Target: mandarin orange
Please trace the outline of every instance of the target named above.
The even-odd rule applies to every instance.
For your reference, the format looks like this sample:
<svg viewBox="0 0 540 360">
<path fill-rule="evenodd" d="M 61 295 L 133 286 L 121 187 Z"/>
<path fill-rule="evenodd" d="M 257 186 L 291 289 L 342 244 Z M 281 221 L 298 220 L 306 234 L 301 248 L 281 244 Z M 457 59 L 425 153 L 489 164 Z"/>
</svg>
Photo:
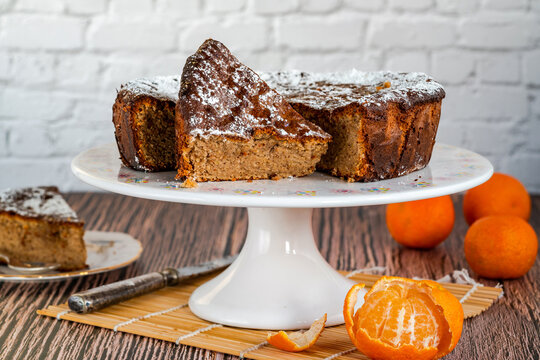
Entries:
<svg viewBox="0 0 540 360">
<path fill-rule="evenodd" d="M 509 175 L 498 173 L 494 173 L 492 177 L 486 182 L 466 192 L 463 202 L 463 210 L 466 221 L 470 225 L 480 218 L 491 215 L 513 215 L 521 217 L 525 220 L 529 219 L 531 207 L 531 199 L 525 188 L 519 180 Z"/>
<path fill-rule="evenodd" d="M 463 320 L 463 311 L 460 303 L 454 296 L 441 286 L 433 282 L 419 281 L 396 277 L 383 277 L 375 283 L 364 299 L 364 303 L 353 316 L 357 293 L 363 285 L 359 284 L 352 287 L 347 295 L 344 306 L 344 317 L 348 333 L 355 346 L 363 353 L 371 358 L 384 360 L 389 359 L 401 360 L 408 359 L 434 359 L 444 356 L 454 349 L 461 335 Z"/>
<path fill-rule="evenodd" d="M 521 277 L 534 265 L 538 249 L 538 240 L 535 231 L 526 221 L 519 217 L 499 215 L 483 217 L 472 224 L 465 237 L 464 246 L 466 259 L 473 271 L 484 277 L 498 279 L 507 279 Z"/>
<path fill-rule="evenodd" d="M 414 248 L 432 248 L 436 246 L 446 239 L 450 234 L 452 230 L 455 218 L 453 204 L 450 195 L 428 199 L 401 203 L 389 204 L 386 209 L 386 220 L 387 226 L 393 238 L 402 245 Z"/>
</svg>

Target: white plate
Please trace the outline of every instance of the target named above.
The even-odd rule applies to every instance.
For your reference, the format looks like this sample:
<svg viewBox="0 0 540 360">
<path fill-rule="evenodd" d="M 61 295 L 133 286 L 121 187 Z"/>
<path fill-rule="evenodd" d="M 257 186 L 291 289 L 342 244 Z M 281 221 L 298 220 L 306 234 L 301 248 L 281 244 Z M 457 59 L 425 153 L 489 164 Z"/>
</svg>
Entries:
<svg viewBox="0 0 540 360">
<path fill-rule="evenodd" d="M 0 281 L 34 282 L 63 280 L 73 278 L 115 270 L 126 266 L 132 263 L 138 259 L 142 251 L 142 246 L 140 242 L 127 234 L 118 232 L 86 231 L 84 237 L 85 244 L 87 249 L 87 260 L 88 268 L 80 270 L 66 272 L 52 271 L 46 274 L 23 275 L 11 269 L 4 265 L 0 265 Z"/>
<path fill-rule="evenodd" d="M 493 172 L 492 166 L 487 159 L 471 151 L 456 147 L 442 144 L 436 144 L 429 164 L 426 168 L 398 178 L 368 183 L 350 183 L 319 172 L 306 177 L 277 180 L 233 181 L 199 183 L 197 188 L 180 188 L 181 182 L 174 180 L 175 172 L 164 172 L 150 173 L 129 169 L 121 164 L 116 144 L 112 143 L 96 147 L 81 153 L 72 162 L 72 169 L 76 176 L 88 184 L 110 191 L 126 195 L 157 200 L 207 205 L 245 207 L 288 207 L 292 208 L 339 207 L 383 204 L 423 199 L 455 193 L 474 187 L 489 179 Z"/>
</svg>

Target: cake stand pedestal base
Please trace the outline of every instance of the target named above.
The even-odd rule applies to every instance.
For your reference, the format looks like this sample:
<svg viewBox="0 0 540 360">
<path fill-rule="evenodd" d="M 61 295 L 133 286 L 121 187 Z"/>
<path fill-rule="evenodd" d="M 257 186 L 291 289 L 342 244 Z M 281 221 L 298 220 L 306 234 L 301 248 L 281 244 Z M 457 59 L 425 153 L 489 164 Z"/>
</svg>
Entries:
<svg viewBox="0 0 540 360">
<path fill-rule="evenodd" d="M 257 329 L 282 330 L 302 329 L 309 328 L 313 321 L 327 313 L 327 326 L 344 323 L 342 312 L 344 300 L 348 291 L 354 282 L 346 278 L 330 266 L 320 254 L 315 244 L 312 228 L 312 208 L 248 208 L 249 224 L 245 243 L 237 259 L 224 272 L 195 290 L 189 301 L 190 310 L 196 315 L 208 321 L 232 326 Z M 364 293 L 359 294 L 359 306 L 362 302 Z"/>
</svg>

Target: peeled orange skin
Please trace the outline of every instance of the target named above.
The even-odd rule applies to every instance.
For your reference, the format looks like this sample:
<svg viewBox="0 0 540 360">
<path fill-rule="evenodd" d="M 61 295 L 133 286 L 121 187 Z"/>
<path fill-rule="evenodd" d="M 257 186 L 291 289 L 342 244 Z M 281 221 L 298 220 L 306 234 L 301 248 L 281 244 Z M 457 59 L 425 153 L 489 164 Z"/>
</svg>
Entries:
<svg viewBox="0 0 540 360">
<path fill-rule="evenodd" d="M 305 350 L 313 346 L 318 339 L 324 329 L 327 318 L 327 314 L 324 314 L 321 318 L 314 321 L 309 330 L 305 332 L 298 331 L 287 334 L 285 331 L 274 332 L 270 332 L 267 337 L 268 343 L 282 350 L 292 352 L 297 352 Z"/>
<path fill-rule="evenodd" d="M 396 241 L 402 245 L 413 248 L 427 249 L 435 247 L 445 240 L 451 233 L 454 225 L 455 215 L 453 204 L 450 195 L 428 199 L 401 203 L 389 204 L 386 209 L 386 223 L 391 235 Z"/>
<path fill-rule="evenodd" d="M 520 217 L 499 215 L 483 217 L 472 224 L 465 237 L 464 246 L 466 260 L 474 272 L 483 277 L 495 279 L 512 279 L 524 276 L 534 264 L 538 249 L 538 239 L 533 227 Z"/>
<path fill-rule="evenodd" d="M 366 294 L 364 305 L 353 315 L 358 291 L 364 286 L 359 284 L 352 287 L 347 295 L 344 305 L 344 317 L 347 331 L 354 345 L 363 353 L 373 359 L 423 359 L 427 360 L 441 357 L 452 351 L 460 337 L 463 320 L 463 313 L 460 302 L 442 286 L 413 280 L 395 277 L 384 277 L 375 283 L 372 289 Z M 435 331 L 440 341 L 434 346 L 427 346 L 419 347 L 411 343 L 395 345 L 388 342 L 384 335 L 390 322 L 395 321 L 399 324 L 408 326 L 412 324 L 415 329 L 420 326 L 416 334 L 420 336 L 427 317 L 428 324 L 433 325 L 431 331 Z M 383 318 L 382 329 L 380 324 L 375 322 L 376 336 L 370 336 L 369 330 L 362 325 L 372 326 L 370 316 L 377 316 L 381 309 L 385 315 L 389 315 L 395 303 L 406 306 L 400 308 L 399 317 Z M 393 287 L 408 289 L 412 298 L 395 298 Z M 418 304 L 428 301 L 430 310 L 426 313 L 415 313 L 420 307 L 408 304 L 406 299 Z M 396 331 L 396 336 L 407 337 L 408 328 L 402 328 L 403 332 L 399 329 L 389 328 Z M 425 338 L 420 337 L 418 341 L 425 343 Z M 418 323 L 410 319 L 413 314 Z M 447 322 L 446 316 L 455 319 Z M 364 312 L 366 305 L 371 312 Z M 434 333 L 427 333 L 433 337 Z M 408 316 L 408 321 L 404 321 Z M 413 337 L 413 342 L 417 339 Z M 441 301 L 440 305 L 437 301 Z"/>
<path fill-rule="evenodd" d="M 470 225 L 482 217 L 494 215 L 514 215 L 522 218 L 527 221 L 530 217 L 531 205 L 531 199 L 525 188 L 520 181 L 513 177 L 502 173 L 494 173 L 492 177 L 486 182 L 466 192 L 463 202 L 463 210 L 466 221 Z"/>
</svg>

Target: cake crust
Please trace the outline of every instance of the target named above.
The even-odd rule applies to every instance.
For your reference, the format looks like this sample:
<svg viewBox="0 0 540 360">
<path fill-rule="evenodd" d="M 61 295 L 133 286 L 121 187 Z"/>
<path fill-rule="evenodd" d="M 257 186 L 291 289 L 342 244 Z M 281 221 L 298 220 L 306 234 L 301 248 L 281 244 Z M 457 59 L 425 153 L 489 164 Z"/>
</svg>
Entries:
<svg viewBox="0 0 540 360">
<path fill-rule="evenodd" d="M 351 71 L 346 73 L 313 74 L 298 72 L 262 73 L 262 78 L 279 91 L 296 110 L 308 120 L 314 122 L 332 135 L 334 140 L 318 165 L 318 169 L 351 181 L 374 181 L 401 176 L 425 167 L 429 162 L 440 117 L 441 102 L 445 95 L 443 87 L 423 73 L 365 72 Z"/>
<path fill-rule="evenodd" d="M 190 177 L 198 181 L 223 180 L 256 179 L 306 175 L 314 171 L 316 163 L 324 152 L 331 137 L 317 126 L 307 121 L 288 104 L 283 97 L 273 90 L 253 71 L 238 61 L 222 43 L 209 39 L 203 43 L 196 53 L 187 59 L 183 72 L 176 112 L 176 131 L 178 151 L 178 178 Z"/>
<path fill-rule="evenodd" d="M 121 159 L 124 165 L 136 170 L 147 171 L 160 171 L 175 170 L 176 162 L 174 138 L 174 110 L 180 86 L 180 76 L 158 76 L 153 78 L 146 78 L 134 80 L 122 85 L 117 95 L 113 108 L 113 123 L 115 127 L 115 136 Z"/>
</svg>

